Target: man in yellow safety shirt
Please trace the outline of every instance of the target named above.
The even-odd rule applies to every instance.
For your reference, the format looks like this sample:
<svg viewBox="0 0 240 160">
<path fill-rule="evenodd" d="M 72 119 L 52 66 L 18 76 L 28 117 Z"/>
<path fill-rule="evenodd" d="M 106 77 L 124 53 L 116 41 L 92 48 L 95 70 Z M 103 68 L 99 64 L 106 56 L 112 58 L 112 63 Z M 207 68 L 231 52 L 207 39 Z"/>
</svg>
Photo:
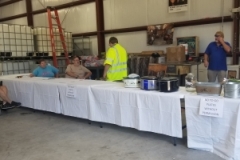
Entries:
<svg viewBox="0 0 240 160">
<path fill-rule="evenodd" d="M 124 78 L 122 77 L 127 77 L 127 55 L 126 51 L 118 42 L 117 38 L 113 37 L 112 36 L 109 40 L 109 44 L 110 48 L 108 50 L 106 54 L 106 58 L 104 62 L 104 69 L 103 78 L 108 81 L 120 81 Z"/>
</svg>

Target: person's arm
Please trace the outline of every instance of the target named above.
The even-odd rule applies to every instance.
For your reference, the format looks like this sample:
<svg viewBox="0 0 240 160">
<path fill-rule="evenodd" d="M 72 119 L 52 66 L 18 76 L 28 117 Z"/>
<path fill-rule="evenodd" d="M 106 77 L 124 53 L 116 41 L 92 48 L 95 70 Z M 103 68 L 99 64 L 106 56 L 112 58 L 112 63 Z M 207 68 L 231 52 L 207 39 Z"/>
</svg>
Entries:
<svg viewBox="0 0 240 160">
<path fill-rule="evenodd" d="M 38 68 L 34 69 L 33 73 L 30 74 L 30 77 L 34 77 L 38 75 Z"/>
<path fill-rule="evenodd" d="M 83 78 L 85 79 L 89 78 L 92 74 L 92 72 L 88 69 L 86 67 L 82 66 L 83 70 L 84 70 L 85 74 Z"/>
<path fill-rule="evenodd" d="M 85 74 L 84 79 L 85 79 L 89 78 L 92 74 L 92 72 L 86 72 L 86 76 Z"/>
<path fill-rule="evenodd" d="M 66 71 L 66 74 L 71 77 L 76 78 L 78 78 L 77 75 L 76 75 L 71 71 Z"/>
<path fill-rule="evenodd" d="M 223 38 L 222 37 L 218 37 L 219 44 L 220 43 L 221 43 L 224 49 L 227 53 L 230 53 L 231 49 L 230 45 L 226 43 L 225 42 Z"/>
<path fill-rule="evenodd" d="M 104 68 L 103 79 L 106 80 L 107 78 L 107 73 L 112 64 L 113 64 L 115 51 L 111 51 L 114 49 L 110 48 L 107 52 L 106 54 L 106 58 L 104 62 Z"/>
<path fill-rule="evenodd" d="M 103 77 L 105 81 L 107 77 L 107 73 L 109 69 L 111 66 L 112 65 L 106 64 L 105 63 L 104 70 Z"/>
<path fill-rule="evenodd" d="M 53 66 L 51 66 L 52 68 L 53 74 L 54 72 L 54 77 L 57 78 L 58 78 L 58 74 L 59 70 Z"/>
<path fill-rule="evenodd" d="M 208 67 L 209 63 L 209 58 L 207 53 L 205 53 L 204 56 L 204 66 L 207 67 Z"/>
<path fill-rule="evenodd" d="M 64 72 L 69 76 L 74 78 L 78 78 L 78 76 L 73 72 L 72 72 L 70 63 L 67 67 L 66 71 Z"/>
</svg>

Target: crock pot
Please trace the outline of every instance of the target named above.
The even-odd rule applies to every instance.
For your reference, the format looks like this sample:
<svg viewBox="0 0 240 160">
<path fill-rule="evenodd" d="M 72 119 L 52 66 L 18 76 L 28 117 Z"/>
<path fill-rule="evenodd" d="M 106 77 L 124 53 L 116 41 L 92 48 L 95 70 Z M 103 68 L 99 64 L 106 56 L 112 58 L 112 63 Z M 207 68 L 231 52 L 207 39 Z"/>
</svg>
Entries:
<svg viewBox="0 0 240 160">
<path fill-rule="evenodd" d="M 159 91 L 162 92 L 173 92 L 178 91 L 179 87 L 179 82 L 178 78 L 172 77 L 165 77 L 161 79 L 160 79 L 158 84 L 159 86 Z"/>
<path fill-rule="evenodd" d="M 157 77 L 153 76 L 144 76 L 146 77 L 141 77 L 140 82 L 140 88 L 144 90 L 157 90 Z"/>
<path fill-rule="evenodd" d="M 127 76 L 129 77 L 124 77 L 123 80 L 124 83 L 126 88 L 138 88 L 139 86 L 139 75 L 138 75 L 134 73 L 131 74 Z"/>
</svg>

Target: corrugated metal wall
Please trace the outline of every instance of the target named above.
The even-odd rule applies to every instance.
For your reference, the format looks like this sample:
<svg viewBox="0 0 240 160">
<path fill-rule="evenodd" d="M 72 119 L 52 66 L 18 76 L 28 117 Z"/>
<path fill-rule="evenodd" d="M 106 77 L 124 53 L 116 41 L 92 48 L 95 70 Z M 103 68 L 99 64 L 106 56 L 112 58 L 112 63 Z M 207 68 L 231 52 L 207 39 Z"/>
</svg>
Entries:
<svg viewBox="0 0 240 160">
<path fill-rule="evenodd" d="M 187 11 L 175 13 L 168 13 L 168 0 L 104 0 L 104 21 L 105 29 L 110 29 L 125 28 L 137 26 L 143 26 L 153 24 L 157 24 L 190 20 L 211 18 L 214 17 L 227 16 L 231 15 L 231 11 L 233 4 L 233 0 L 189 0 L 189 7 Z M 64 18 L 63 25 L 66 30 L 73 33 L 80 33 L 96 31 L 96 11 L 95 2 L 60 10 L 59 9 L 61 20 L 63 20 Z M 117 36 L 121 44 L 125 46 L 128 52 L 140 52 L 144 50 L 152 50 L 161 49 L 165 50 L 166 46 L 147 46 L 146 39 L 146 32 L 129 32 L 131 33 L 112 34 L 108 34 L 105 39 L 106 43 L 106 48 L 108 48 L 108 38 L 111 36 Z M 176 29 L 174 34 L 175 38 L 181 36 L 200 36 L 200 52 L 204 52 L 207 45 L 213 38 L 214 32 L 221 29 L 221 23 L 215 23 L 217 24 L 204 25 L 200 26 L 182 27 Z M 25 10 L 25 2 L 23 1 L 6 6 L 0 10 L 0 18 L 21 13 Z M 43 9 L 47 6 L 54 6 L 75 1 L 77 0 L 32 0 L 33 10 Z M 45 13 L 34 15 L 34 20 L 35 26 L 47 26 L 47 18 Z M 232 23 L 225 23 L 223 30 L 225 33 L 225 40 L 231 43 L 233 38 L 232 35 Z M 97 55 L 97 39 L 94 35 L 91 39 L 93 53 Z M 22 24 L 27 24 L 26 18 L 22 18 L 9 21 L 7 23 Z M 223 11 L 222 8 L 222 2 L 224 2 Z M 12 7 L 15 10 L 12 12 Z"/>
</svg>

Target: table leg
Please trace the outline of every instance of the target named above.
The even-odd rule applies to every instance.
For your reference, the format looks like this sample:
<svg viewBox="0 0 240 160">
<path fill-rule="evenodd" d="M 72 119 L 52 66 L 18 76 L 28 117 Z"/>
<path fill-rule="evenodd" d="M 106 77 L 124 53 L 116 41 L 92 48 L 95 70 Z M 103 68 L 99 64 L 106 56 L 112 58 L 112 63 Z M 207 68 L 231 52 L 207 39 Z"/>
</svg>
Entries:
<svg viewBox="0 0 240 160">
<path fill-rule="evenodd" d="M 96 69 L 97 74 L 96 72 L 97 76 L 96 80 L 97 79 L 100 79 L 99 73 L 99 69 Z"/>
<path fill-rule="evenodd" d="M 89 119 L 88 124 L 91 125 L 91 121 Z"/>
<path fill-rule="evenodd" d="M 177 146 L 176 139 L 176 137 L 173 137 L 173 140 L 174 146 Z"/>
<path fill-rule="evenodd" d="M 100 124 L 100 128 L 103 128 L 103 126 L 101 122 L 98 124 Z"/>
</svg>

